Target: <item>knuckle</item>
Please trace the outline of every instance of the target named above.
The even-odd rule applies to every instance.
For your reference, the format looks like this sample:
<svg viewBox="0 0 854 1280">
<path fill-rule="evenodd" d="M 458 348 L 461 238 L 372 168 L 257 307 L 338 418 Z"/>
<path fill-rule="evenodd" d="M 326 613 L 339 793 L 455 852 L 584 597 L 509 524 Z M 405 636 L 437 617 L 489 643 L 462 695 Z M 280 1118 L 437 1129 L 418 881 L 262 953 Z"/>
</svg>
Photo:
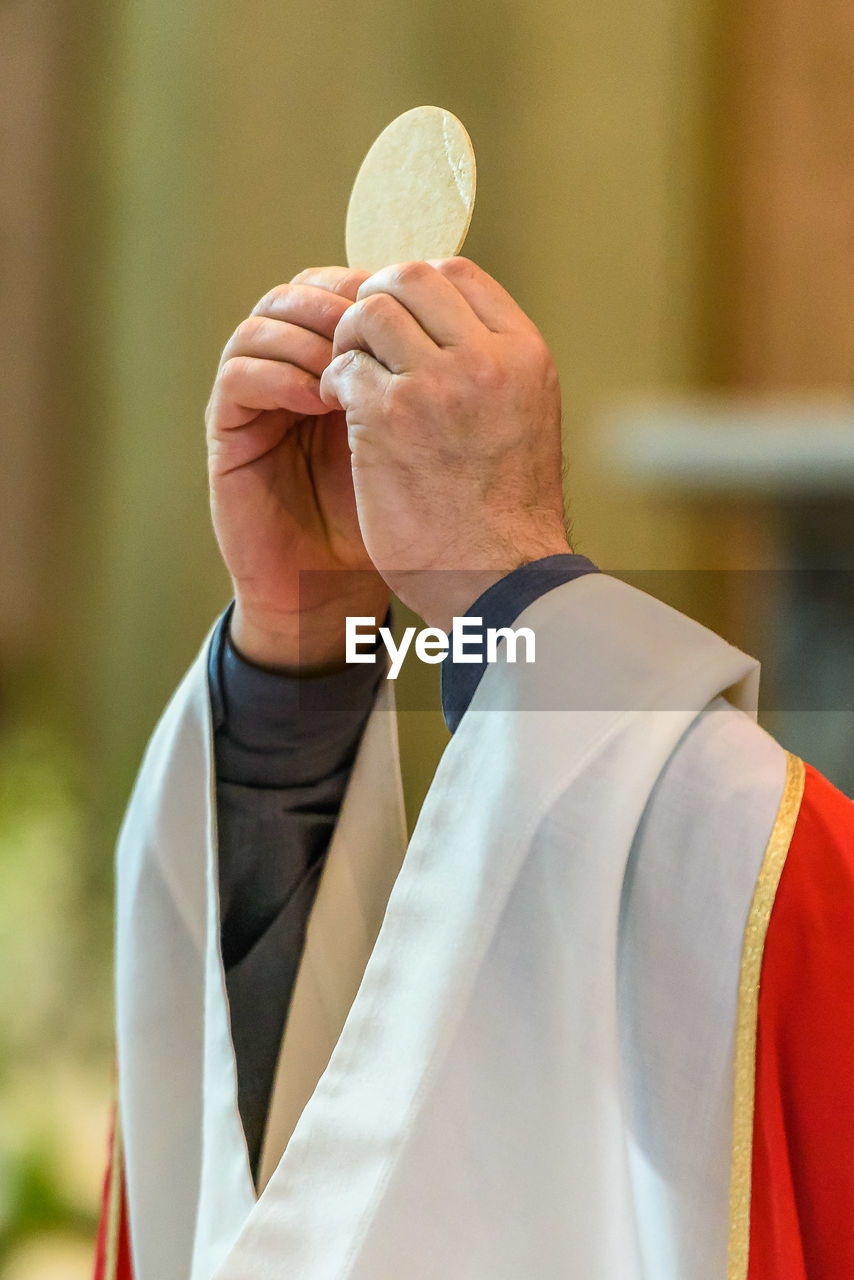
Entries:
<svg viewBox="0 0 854 1280">
<path fill-rule="evenodd" d="M 507 381 L 509 371 L 507 361 L 497 357 L 492 352 L 482 352 L 471 363 L 472 378 L 479 389 L 485 391 L 495 391 L 501 389 Z"/>
<path fill-rule="evenodd" d="M 395 302 L 388 293 L 373 293 L 364 298 L 357 304 L 363 316 L 374 317 L 389 316 L 395 308 Z"/>
<path fill-rule="evenodd" d="M 383 408 L 387 414 L 397 419 L 401 418 L 411 413 L 416 405 L 418 397 L 416 384 L 411 377 L 401 376 L 395 376 L 388 385 L 383 398 Z"/>
<path fill-rule="evenodd" d="M 331 292 L 343 298 L 351 300 L 363 282 L 369 278 L 366 272 L 356 269 L 347 269 L 341 268 L 335 270 L 339 273 L 329 280 L 328 287 Z"/>
<path fill-rule="evenodd" d="M 349 367 L 353 364 L 356 351 L 352 348 L 339 352 L 327 367 L 323 376 L 333 378 L 341 374 Z"/>
<path fill-rule="evenodd" d="M 545 341 L 537 331 L 527 346 L 528 359 L 531 367 L 547 382 L 557 382 L 558 377 L 555 362 L 551 352 Z"/>
<path fill-rule="evenodd" d="M 300 271 L 288 282 L 292 285 L 298 285 L 309 279 L 317 276 L 322 273 L 322 268 L 310 267 Z"/>
<path fill-rule="evenodd" d="M 309 267 L 296 274 L 289 283 L 292 287 L 310 287 L 323 289 L 334 295 L 348 296 L 354 286 L 354 282 L 366 279 L 368 274 L 357 269 L 340 266 L 325 266 L 323 267 Z"/>
<path fill-rule="evenodd" d="M 312 298 L 310 313 L 307 309 L 301 316 L 292 316 L 292 323 L 299 327 L 307 327 L 307 315 L 311 315 L 315 321 L 325 326 L 330 326 L 333 332 L 347 313 L 347 308 L 342 307 L 340 302 L 332 292 L 327 292 L 323 299 Z"/>
<path fill-rule="evenodd" d="M 503 348 L 503 355 L 508 364 L 519 371 L 520 375 L 534 375 L 538 377 L 545 377 L 554 363 L 549 350 L 539 333 L 534 330 L 530 333 L 514 334 L 511 341 Z"/>
<path fill-rule="evenodd" d="M 253 313 L 240 322 L 233 335 L 232 344 L 236 346 L 252 345 L 263 331 L 265 324 L 263 318 Z"/>
<path fill-rule="evenodd" d="M 246 370 L 246 358 L 241 356 L 233 356 L 224 362 L 218 376 L 218 381 L 223 392 L 227 395 L 233 394 L 236 389 L 244 381 Z"/>
<path fill-rule="evenodd" d="M 283 302 L 291 291 L 293 287 L 291 283 L 282 283 L 269 290 L 259 301 L 253 309 L 253 314 L 257 314 L 276 306 L 278 303 Z"/>
<path fill-rule="evenodd" d="M 419 261 L 408 261 L 396 265 L 391 273 L 391 282 L 401 287 L 405 287 L 426 280 L 433 271 L 426 263 Z"/>
<path fill-rule="evenodd" d="M 454 256 L 441 261 L 436 269 L 440 271 L 442 275 L 449 279 L 464 279 L 469 278 L 475 273 L 477 269 L 472 261 L 464 257 Z"/>
<path fill-rule="evenodd" d="M 359 362 L 357 357 L 362 353 L 355 349 L 349 349 L 339 353 L 324 372 L 323 376 L 332 382 L 347 375 L 351 376 L 358 371 Z"/>
</svg>

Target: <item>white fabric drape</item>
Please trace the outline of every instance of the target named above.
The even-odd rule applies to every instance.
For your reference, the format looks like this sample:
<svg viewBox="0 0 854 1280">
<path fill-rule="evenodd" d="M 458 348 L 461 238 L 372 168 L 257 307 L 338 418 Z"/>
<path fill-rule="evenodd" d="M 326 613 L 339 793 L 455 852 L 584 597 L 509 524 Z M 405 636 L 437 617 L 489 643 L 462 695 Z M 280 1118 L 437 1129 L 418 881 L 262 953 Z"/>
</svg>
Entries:
<svg viewBox="0 0 854 1280">
<path fill-rule="evenodd" d="M 754 724 L 757 664 L 686 618 L 614 579 L 591 575 L 544 595 L 517 620 L 537 633 L 537 663 L 490 668 L 441 762 L 401 868 L 401 814 L 393 715 L 387 689 L 370 720 L 323 880 L 356 878 L 352 893 L 321 887 L 310 927 L 322 942 L 309 977 L 307 951 L 297 984 L 305 992 L 305 1034 L 289 1019 L 264 1157 L 270 1180 L 255 1203 L 239 1121 L 219 943 L 209 726 L 203 658 L 191 670 L 151 743 L 126 820 L 119 848 L 118 947 L 119 1062 L 133 1246 L 138 1279 L 299 1280 L 565 1280 L 705 1280 L 724 1273 L 733 1032 L 740 946 L 753 885 L 783 790 L 785 753 Z M 290 1129 L 333 1044 L 332 1055 L 289 1140 Z M 319 991 L 336 992 L 317 1015 Z"/>
</svg>

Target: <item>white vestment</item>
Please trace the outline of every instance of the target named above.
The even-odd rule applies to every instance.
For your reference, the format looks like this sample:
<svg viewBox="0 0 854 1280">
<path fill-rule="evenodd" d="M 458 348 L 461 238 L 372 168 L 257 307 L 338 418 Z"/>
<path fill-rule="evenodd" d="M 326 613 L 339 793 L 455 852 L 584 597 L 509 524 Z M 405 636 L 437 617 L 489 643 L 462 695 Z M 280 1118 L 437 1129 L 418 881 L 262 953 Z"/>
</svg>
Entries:
<svg viewBox="0 0 854 1280">
<path fill-rule="evenodd" d="M 319 889 L 280 1057 L 256 1200 L 239 1117 L 219 935 L 214 788 L 205 648 L 180 687 L 149 745 L 119 842 L 117 964 L 119 1087 L 136 1280 L 668 1280 L 720 1280 L 726 1273 L 734 1040 L 740 950 L 753 888 L 784 789 L 786 753 L 754 723 L 758 665 L 711 633 L 655 600 L 605 575 L 588 575 L 541 596 L 516 622 L 536 632 L 536 663 L 489 667 L 442 760 L 406 849 L 391 684 L 384 685 L 365 731 Z"/>
</svg>

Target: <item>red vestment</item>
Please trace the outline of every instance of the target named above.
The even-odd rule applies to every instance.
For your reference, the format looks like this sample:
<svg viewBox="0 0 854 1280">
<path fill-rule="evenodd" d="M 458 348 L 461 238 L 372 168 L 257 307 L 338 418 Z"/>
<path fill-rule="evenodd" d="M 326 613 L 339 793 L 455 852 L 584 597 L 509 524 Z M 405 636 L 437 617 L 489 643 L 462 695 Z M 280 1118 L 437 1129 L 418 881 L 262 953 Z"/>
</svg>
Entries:
<svg viewBox="0 0 854 1280">
<path fill-rule="evenodd" d="M 756 1059 L 756 1094 L 753 1137 L 749 1280 L 850 1280 L 854 1275 L 854 805 L 808 765 L 804 794 L 773 908 L 762 963 Z"/>
</svg>

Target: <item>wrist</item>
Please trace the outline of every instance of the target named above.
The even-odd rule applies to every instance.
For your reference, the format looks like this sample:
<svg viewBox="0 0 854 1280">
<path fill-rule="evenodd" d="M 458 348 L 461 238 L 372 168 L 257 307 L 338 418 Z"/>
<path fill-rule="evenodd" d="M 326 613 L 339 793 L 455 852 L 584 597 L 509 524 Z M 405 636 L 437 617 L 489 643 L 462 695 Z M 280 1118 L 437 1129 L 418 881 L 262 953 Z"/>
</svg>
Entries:
<svg viewBox="0 0 854 1280">
<path fill-rule="evenodd" d="M 477 599 L 492 586 L 522 566 L 549 556 L 573 554 L 564 532 L 551 535 L 512 540 L 479 557 L 482 568 L 451 568 L 403 574 L 395 587 L 400 598 L 429 624 L 450 634 L 454 618 L 465 615 Z"/>
<path fill-rule="evenodd" d="M 389 591 L 379 578 L 368 590 L 347 593 L 309 609 L 279 610 L 252 605 L 236 593 L 234 610 L 230 622 L 230 640 L 239 654 L 255 665 L 289 675 L 314 676 L 342 670 L 346 664 L 346 620 L 349 615 L 361 615 L 375 618 L 377 627 L 383 622 L 389 606 Z"/>
</svg>

